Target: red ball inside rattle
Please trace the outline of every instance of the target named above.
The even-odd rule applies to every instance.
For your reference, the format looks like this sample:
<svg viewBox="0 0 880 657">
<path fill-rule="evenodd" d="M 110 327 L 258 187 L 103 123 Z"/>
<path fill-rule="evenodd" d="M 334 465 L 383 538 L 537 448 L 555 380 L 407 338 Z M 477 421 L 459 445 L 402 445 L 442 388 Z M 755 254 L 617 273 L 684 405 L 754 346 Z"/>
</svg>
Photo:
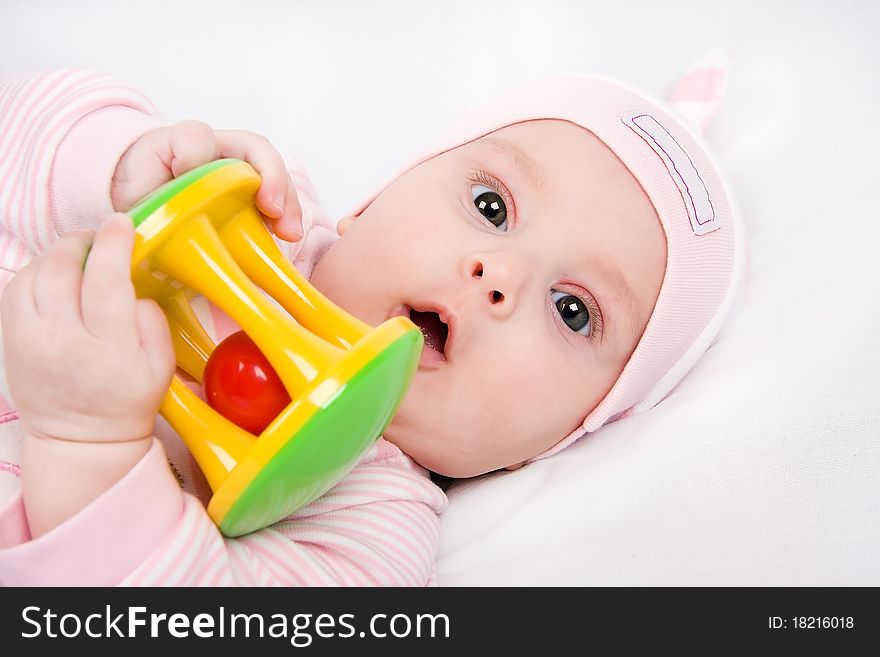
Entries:
<svg viewBox="0 0 880 657">
<path fill-rule="evenodd" d="M 267 359 L 246 333 L 240 331 L 230 335 L 216 346 L 208 359 L 204 373 L 204 387 L 207 403 L 227 419 L 254 435 L 259 435 L 291 401 L 289 396 L 279 377 Z"/>
</svg>

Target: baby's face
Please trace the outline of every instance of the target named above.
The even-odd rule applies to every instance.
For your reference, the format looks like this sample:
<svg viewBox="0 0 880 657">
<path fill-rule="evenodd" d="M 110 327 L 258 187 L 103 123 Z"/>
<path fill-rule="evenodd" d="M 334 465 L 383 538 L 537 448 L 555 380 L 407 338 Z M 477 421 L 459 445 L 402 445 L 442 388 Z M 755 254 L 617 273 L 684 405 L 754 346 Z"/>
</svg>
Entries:
<svg viewBox="0 0 880 657">
<path fill-rule="evenodd" d="M 373 326 L 415 308 L 412 318 L 423 327 L 428 345 L 406 396 L 384 436 L 429 470 L 453 477 L 470 477 L 500 468 L 516 466 L 548 449 L 576 428 L 612 387 L 640 338 L 656 301 L 665 272 L 666 242 L 659 220 L 642 188 L 613 153 L 590 132 L 562 120 L 537 120 L 513 125 L 435 157 L 408 171 L 384 190 L 358 218 L 345 218 L 338 224 L 341 237 L 316 265 L 311 282 L 337 304 Z M 448 331 L 430 311 L 439 312 L 448 323 Z"/>
</svg>

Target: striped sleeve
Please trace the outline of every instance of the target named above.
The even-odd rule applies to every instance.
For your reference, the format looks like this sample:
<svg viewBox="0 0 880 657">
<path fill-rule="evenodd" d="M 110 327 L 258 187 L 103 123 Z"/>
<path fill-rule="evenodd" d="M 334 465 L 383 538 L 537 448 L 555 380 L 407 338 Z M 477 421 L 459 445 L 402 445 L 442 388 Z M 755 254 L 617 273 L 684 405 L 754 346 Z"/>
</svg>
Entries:
<svg viewBox="0 0 880 657">
<path fill-rule="evenodd" d="M 22 586 L 414 586 L 436 585 L 435 560 L 439 545 L 440 517 L 447 503 L 446 495 L 416 466 L 395 447 L 380 439 L 356 468 L 333 489 L 303 510 L 264 530 L 236 538 L 223 538 L 208 516 L 203 505 L 192 495 L 181 491 L 171 473 L 159 442 L 124 478 L 67 521 L 36 539 L 31 539 L 20 492 L 0 508 L 0 584 Z"/>
<path fill-rule="evenodd" d="M 447 503 L 445 495 L 426 475 L 395 447 L 381 439 L 346 479 L 318 500 L 296 514 L 262 531 L 234 539 L 222 537 L 196 499 L 188 495 L 178 524 L 158 549 L 121 583 L 134 586 L 230 586 L 424 586 L 435 583 L 434 563 L 439 544 L 440 517 Z"/>
<path fill-rule="evenodd" d="M 134 88 L 105 75 L 87 70 L 66 69 L 0 78 L 0 289 L 34 255 L 45 249 L 61 231 L 96 226 L 112 206 L 109 201 L 110 184 L 116 163 L 127 147 L 148 130 L 161 124 L 150 101 Z M 91 120 L 100 114 L 100 122 Z M 65 145 L 68 153 L 62 157 Z"/>
</svg>

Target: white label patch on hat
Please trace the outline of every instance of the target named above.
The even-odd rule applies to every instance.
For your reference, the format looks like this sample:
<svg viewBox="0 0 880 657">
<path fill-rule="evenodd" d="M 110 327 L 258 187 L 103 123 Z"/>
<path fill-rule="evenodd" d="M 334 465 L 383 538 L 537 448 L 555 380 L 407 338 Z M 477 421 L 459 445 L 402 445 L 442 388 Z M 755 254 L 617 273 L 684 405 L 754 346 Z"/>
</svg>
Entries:
<svg viewBox="0 0 880 657">
<path fill-rule="evenodd" d="M 693 231 L 697 235 L 703 235 L 720 228 L 720 222 L 717 218 L 705 185 L 693 163 L 684 150 L 669 132 L 653 117 L 647 114 L 638 114 L 622 121 L 642 137 L 646 142 L 661 158 L 682 195 Z"/>
</svg>

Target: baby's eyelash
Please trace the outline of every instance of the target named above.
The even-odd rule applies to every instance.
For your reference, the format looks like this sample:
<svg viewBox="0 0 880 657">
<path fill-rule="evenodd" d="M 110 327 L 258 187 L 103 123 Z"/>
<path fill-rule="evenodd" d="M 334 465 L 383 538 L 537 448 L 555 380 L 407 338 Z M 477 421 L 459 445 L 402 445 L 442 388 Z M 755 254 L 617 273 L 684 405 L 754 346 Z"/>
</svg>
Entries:
<svg viewBox="0 0 880 657">
<path fill-rule="evenodd" d="M 591 297 L 586 299 L 583 299 L 590 313 L 592 325 L 591 338 L 597 340 L 602 336 L 603 324 L 602 314 L 598 306 Z"/>
<path fill-rule="evenodd" d="M 507 206 L 509 216 L 516 216 L 516 206 L 512 196 L 503 183 L 493 176 L 485 171 L 478 169 L 474 169 L 469 172 L 468 177 L 469 184 L 476 184 L 483 185 L 491 189 L 495 192 L 501 195 Z"/>
<path fill-rule="evenodd" d="M 604 325 L 602 313 L 598 305 L 595 301 L 592 296 L 583 291 L 572 291 L 565 289 L 552 288 L 556 292 L 573 296 L 580 300 L 585 304 L 590 316 L 590 326 L 591 328 L 589 336 L 582 336 L 590 340 L 599 340 L 602 336 Z M 551 302 L 551 306 L 559 321 L 563 323 L 561 317 L 556 309 L 555 304 Z M 572 330 L 565 325 L 565 330 Z"/>
</svg>

